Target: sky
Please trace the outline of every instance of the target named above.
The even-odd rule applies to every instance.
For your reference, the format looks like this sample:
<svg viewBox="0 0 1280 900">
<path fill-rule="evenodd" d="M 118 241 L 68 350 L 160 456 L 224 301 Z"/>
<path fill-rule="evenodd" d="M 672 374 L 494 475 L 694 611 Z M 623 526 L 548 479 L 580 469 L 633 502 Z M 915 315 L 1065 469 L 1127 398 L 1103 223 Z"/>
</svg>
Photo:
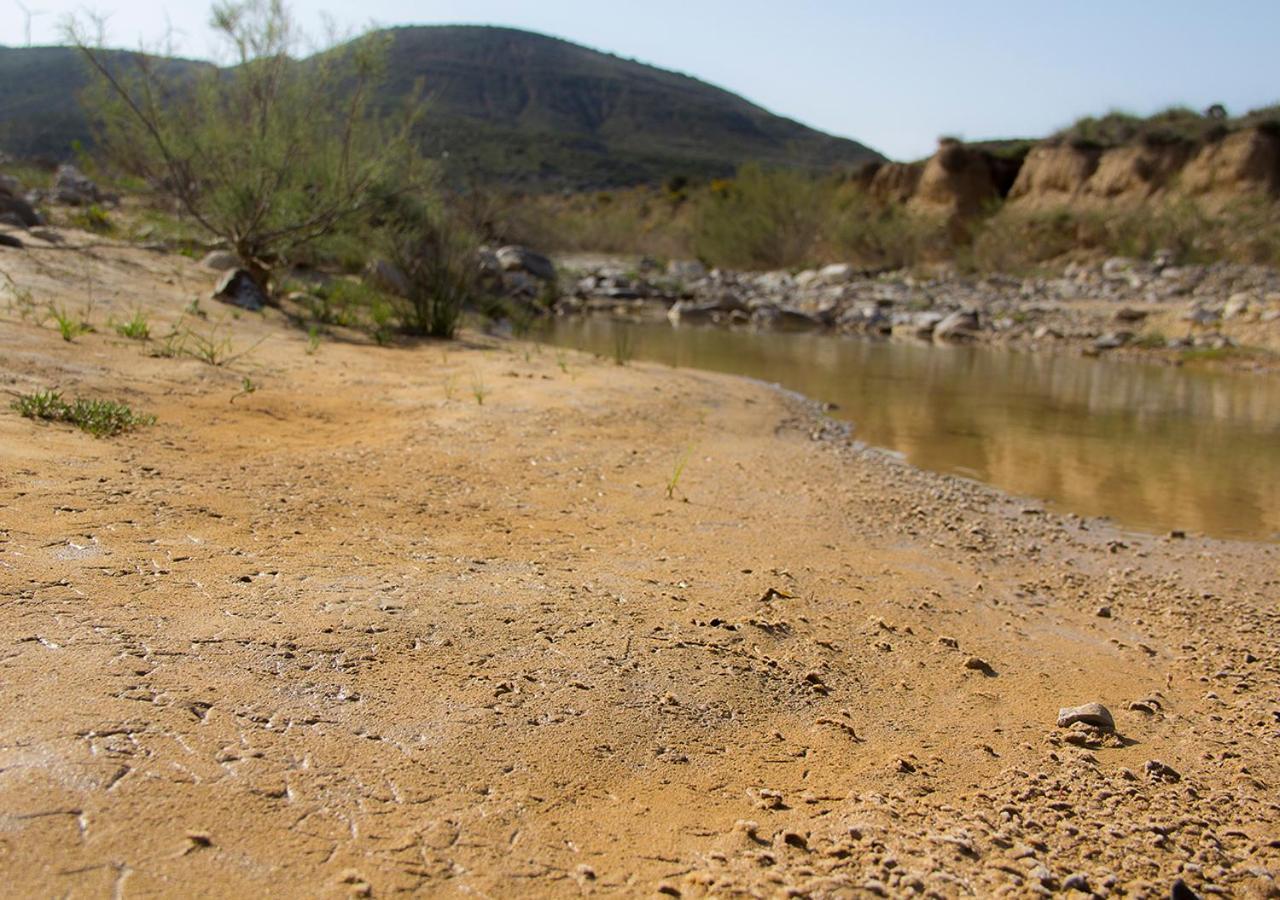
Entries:
<svg viewBox="0 0 1280 900">
<path fill-rule="evenodd" d="M 643 3 L 594 0 L 362 0 L 358 4 L 328 0 L 296 0 L 290 5 L 305 28 L 319 34 L 327 17 L 343 27 L 454 23 L 493 24 L 529 29 L 694 76 L 740 94 L 771 111 L 834 134 L 853 138 L 897 159 L 916 159 L 931 153 L 940 134 L 970 139 L 1043 136 L 1085 115 L 1116 109 L 1145 114 L 1179 103 L 1198 108 L 1221 102 L 1234 114 L 1280 101 L 1280 54 L 1274 48 L 1280 25 L 1279 0 L 918 0 L 789 0 L 647 0 Z M 205 3 L 156 0 L 0 0 L 0 45 L 24 46 L 29 22 L 31 44 L 60 43 L 58 22 L 84 9 L 107 15 L 108 43 L 129 48 L 158 40 L 170 24 L 182 54 L 207 59 L 216 53 Z"/>
</svg>

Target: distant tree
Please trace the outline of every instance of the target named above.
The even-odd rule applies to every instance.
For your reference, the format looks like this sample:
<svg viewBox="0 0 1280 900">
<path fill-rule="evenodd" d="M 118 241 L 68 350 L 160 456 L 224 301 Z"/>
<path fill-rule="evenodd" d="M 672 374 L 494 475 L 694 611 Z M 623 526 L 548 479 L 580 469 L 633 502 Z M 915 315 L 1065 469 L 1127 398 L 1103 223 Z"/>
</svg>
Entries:
<svg viewBox="0 0 1280 900">
<path fill-rule="evenodd" d="M 230 51 L 232 66 L 179 68 L 157 56 L 105 52 L 100 33 L 91 41 L 80 23 L 73 20 L 66 30 L 98 78 L 87 104 L 98 125 L 100 143 L 118 166 L 171 196 L 192 219 L 210 233 L 226 241 L 258 284 L 267 289 L 271 269 L 294 249 L 340 229 L 353 227 L 385 198 L 388 184 L 404 191 L 414 189 L 421 166 L 412 141 L 413 104 L 397 122 L 378 114 L 373 100 L 384 69 L 385 43 L 369 36 L 330 46 L 302 61 L 295 57 L 301 38 L 282 0 L 227 1 L 212 6 L 211 26 Z"/>
</svg>

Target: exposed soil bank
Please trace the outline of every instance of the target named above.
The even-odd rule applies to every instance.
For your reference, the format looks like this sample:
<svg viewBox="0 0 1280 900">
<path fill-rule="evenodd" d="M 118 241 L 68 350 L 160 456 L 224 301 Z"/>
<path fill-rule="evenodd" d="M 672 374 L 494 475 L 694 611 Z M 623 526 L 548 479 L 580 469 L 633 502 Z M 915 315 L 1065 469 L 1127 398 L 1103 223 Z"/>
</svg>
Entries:
<svg viewBox="0 0 1280 900">
<path fill-rule="evenodd" d="M 310 355 L 305 334 L 251 314 L 225 324 L 238 348 L 263 340 L 234 370 L 147 355 L 136 342 L 96 333 L 70 343 L 5 311 L 0 327 L 0 378 L 16 393 L 55 385 L 69 393 L 122 399 L 160 419 L 154 427 L 105 441 L 0 412 L 0 665 L 6 690 L 0 713 L 0 861 L 13 894 L 382 896 L 401 891 L 503 895 L 649 894 L 980 895 L 1077 889 L 1124 897 L 1164 894 L 1179 878 L 1196 891 L 1273 897 L 1280 864 L 1280 664 L 1274 545 L 1133 537 L 845 446 L 795 402 L 753 382 L 479 340 L 388 349 L 328 340 Z M 206 282 L 187 260 L 124 249 L 15 256 L 9 274 L 43 298 L 78 304 L 89 278 L 102 315 L 144 308 L 161 332 Z M 1057 727 L 1058 709 L 1096 700 L 1112 710 L 1116 731 Z M 668 499 L 675 465 L 690 457 Z"/>
</svg>

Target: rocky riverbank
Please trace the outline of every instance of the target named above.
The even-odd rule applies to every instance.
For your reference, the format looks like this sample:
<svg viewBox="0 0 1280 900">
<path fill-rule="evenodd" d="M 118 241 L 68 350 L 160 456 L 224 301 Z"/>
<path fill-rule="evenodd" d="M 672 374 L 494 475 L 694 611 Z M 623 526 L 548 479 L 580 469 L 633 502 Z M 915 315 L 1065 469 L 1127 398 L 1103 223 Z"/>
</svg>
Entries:
<svg viewBox="0 0 1280 900">
<path fill-rule="evenodd" d="M 1231 264 L 1176 266 L 1163 254 L 1150 261 L 1115 258 L 1093 264 L 1070 264 L 1054 277 L 964 276 L 951 273 L 926 278 L 903 272 L 869 273 L 843 263 L 797 273 L 708 270 L 697 262 L 674 262 L 664 267 L 645 261 L 622 262 L 581 257 L 563 258 L 562 295 L 553 307 L 558 314 L 603 314 L 645 318 L 667 317 L 673 324 L 705 324 L 783 330 L 824 330 L 872 337 L 945 342 L 978 341 L 1041 349 L 1066 348 L 1089 354 L 1137 354 L 1176 362 L 1203 357 L 1225 359 L 1250 367 L 1275 369 L 1280 355 L 1280 272 L 1272 268 Z"/>
<path fill-rule="evenodd" d="M 191 302 L 207 297 L 209 274 L 189 259 L 68 234 L 59 251 L 6 256 L 7 273 L 35 302 L 71 305 L 91 278 L 98 316 L 190 329 L 219 354 L 166 353 L 165 342 L 107 329 L 70 338 L 0 305 L 0 376 L 11 395 L 46 390 L 125 403 L 156 421 L 110 439 L 0 411 L 0 633 L 6 702 L 0 705 L 0 860 L 13 895 L 383 896 L 398 893 L 547 896 L 920 896 L 1276 897 L 1280 863 L 1280 622 L 1274 600 L 1276 547 L 1186 535 L 1134 536 L 960 479 L 925 473 L 856 443 L 797 399 L 743 379 L 596 358 L 468 333 L 460 341 L 379 347 L 355 334 L 308 335 L 272 308 L 199 318 Z"/>
</svg>

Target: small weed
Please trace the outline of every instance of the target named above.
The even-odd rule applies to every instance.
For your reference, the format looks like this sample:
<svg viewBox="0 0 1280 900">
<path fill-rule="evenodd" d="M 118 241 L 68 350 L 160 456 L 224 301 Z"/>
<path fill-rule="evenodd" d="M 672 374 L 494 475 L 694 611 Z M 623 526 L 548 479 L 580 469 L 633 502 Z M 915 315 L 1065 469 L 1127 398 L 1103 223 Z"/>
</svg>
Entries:
<svg viewBox="0 0 1280 900">
<path fill-rule="evenodd" d="M 666 486 L 666 496 L 668 500 L 674 499 L 678 486 L 679 482 L 688 463 L 692 455 L 694 448 L 689 446 L 677 460 Z"/>
<path fill-rule="evenodd" d="M 115 225 L 111 220 L 106 211 L 99 206 L 94 204 L 72 213 L 69 220 L 74 227 L 100 234 L 111 234 L 116 230 Z"/>
<path fill-rule="evenodd" d="M 141 311 L 135 311 L 132 317 L 126 321 L 113 324 L 114 330 L 121 336 L 133 340 L 146 341 L 150 339 L 149 323 Z"/>
<path fill-rule="evenodd" d="M 307 355 L 312 356 L 316 354 L 321 344 L 321 338 L 319 330 L 314 324 L 308 330 L 308 338 L 306 350 Z"/>
<path fill-rule="evenodd" d="M 28 289 L 20 286 L 6 273 L 0 271 L 0 278 L 3 278 L 3 285 L 5 292 L 10 296 L 9 308 L 17 313 L 24 322 L 35 314 L 36 304 L 32 292 Z"/>
<path fill-rule="evenodd" d="M 556 363 L 564 375 L 569 373 L 568 364 L 568 358 L 566 352 L 562 350 L 558 350 L 556 354 Z"/>
<path fill-rule="evenodd" d="M 213 366 L 226 367 L 250 354 L 265 338 L 261 339 L 242 351 L 236 352 L 230 336 L 219 334 L 224 323 L 215 324 L 207 333 L 197 332 L 186 326 L 180 321 L 152 352 L 152 356 L 172 358 L 186 356 L 194 358 Z"/>
<path fill-rule="evenodd" d="M 69 423 L 96 437 L 106 437 L 156 423 L 154 416 L 136 414 L 127 405 L 114 401 L 77 398 L 69 404 L 58 391 L 39 391 L 31 394 L 21 396 L 12 403 L 12 408 L 27 418 Z"/>
<path fill-rule="evenodd" d="M 92 325 L 83 318 L 66 312 L 63 308 L 50 305 L 49 311 L 64 341 L 71 342 L 78 336 L 93 331 Z"/>
<path fill-rule="evenodd" d="M 478 405 L 483 405 L 485 397 L 490 393 L 483 380 L 482 376 L 478 370 L 473 370 L 472 375 L 472 393 Z"/>
<path fill-rule="evenodd" d="M 259 385 L 253 381 L 249 376 L 242 377 L 241 390 L 232 396 L 230 402 L 234 403 L 237 398 L 244 396 L 248 396 L 258 391 Z"/>
<path fill-rule="evenodd" d="M 200 298 L 196 297 L 190 302 L 184 311 L 185 315 L 192 315 L 202 319 L 207 319 L 209 314 L 200 307 Z"/>
<path fill-rule="evenodd" d="M 1157 331 L 1143 334 L 1135 337 L 1131 343 L 1132 346 L 1145 349 L 1164 349 L 1167 345 L 1167 339 L 1162 333 Z"/>
<path fill-rule="evenodd" d="M 446 377 L 443 383 L 443 388 L 446 400 L 451 401 L 454 399 L 455 395 L 456 376 L 451 375 Z"/>
</svg>

